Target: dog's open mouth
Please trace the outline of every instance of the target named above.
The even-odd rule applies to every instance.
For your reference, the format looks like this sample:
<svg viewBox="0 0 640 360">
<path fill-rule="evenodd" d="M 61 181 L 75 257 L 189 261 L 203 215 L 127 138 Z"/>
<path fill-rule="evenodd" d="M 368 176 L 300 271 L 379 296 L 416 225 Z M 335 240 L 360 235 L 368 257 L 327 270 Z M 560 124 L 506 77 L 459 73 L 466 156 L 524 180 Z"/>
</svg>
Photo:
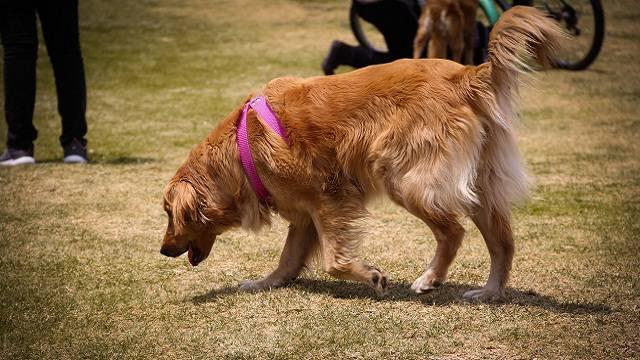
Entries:
<svg viewBox="0 0 640 360">
<path fill-rule="evenodd" d="M 190 243 L 188 250 L 188 259 L 190 263 L 192 266 L 196 266 L 200 263 L 202 259 L 201 260 L 200 252 L 192 247 Z"/>
</svg>

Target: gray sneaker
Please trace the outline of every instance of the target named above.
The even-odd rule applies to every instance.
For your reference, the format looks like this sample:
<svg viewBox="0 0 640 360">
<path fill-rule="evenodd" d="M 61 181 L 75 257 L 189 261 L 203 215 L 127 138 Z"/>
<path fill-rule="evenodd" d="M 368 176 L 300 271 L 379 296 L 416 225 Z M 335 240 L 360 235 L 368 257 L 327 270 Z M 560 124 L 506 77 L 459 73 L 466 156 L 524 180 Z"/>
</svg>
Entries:
<svg viewBox="0 0 640 360">
<path fill-rule="evenodd" d="M 4 153 L 0 157 L 0 166 L 13 166 L 27 164 L 34 164 L 35 160 L 33 156 L 33 149 L 23 150 L 19 149 L 7 148 Z"/>
<path fill-rule="evenodd" d="M 71 143 L 70 143 L 63 147 L 64 153 L 64 157 L 63 161 L 66 163 L 70 163 L 85 164 L 88 162 L 88 158 L 86 146 L 81 143 L 78 139 L 73 139 Z"/>
</svg>

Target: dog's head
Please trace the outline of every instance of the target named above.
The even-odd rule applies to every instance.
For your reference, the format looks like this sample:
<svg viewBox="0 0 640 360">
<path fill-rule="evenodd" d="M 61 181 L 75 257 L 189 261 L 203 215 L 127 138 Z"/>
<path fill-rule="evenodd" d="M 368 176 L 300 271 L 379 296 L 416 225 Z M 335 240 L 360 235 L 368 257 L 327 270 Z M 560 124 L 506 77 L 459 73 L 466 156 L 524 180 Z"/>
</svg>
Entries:
<svg viewBox="0 0 640 360">
<path fill-rule="evenodd" d="M 179 171 L 175 178 L 167 185 L 164 195 L 164 209 L 168 216 L 168 224 L 160 252 L 164 255 L 172 257 L 177 257 L 188 251 L 188 260 L 194 267 L 208 257 L 217 236 L 232 227 L 239 225 L 239 215 L 232 196 L 226 196 L 223 192 L 215 193 L 210 189 L 215 187 L 215 179 L 210 179 L 206 182 L 187 172 Z"/>
</svg>

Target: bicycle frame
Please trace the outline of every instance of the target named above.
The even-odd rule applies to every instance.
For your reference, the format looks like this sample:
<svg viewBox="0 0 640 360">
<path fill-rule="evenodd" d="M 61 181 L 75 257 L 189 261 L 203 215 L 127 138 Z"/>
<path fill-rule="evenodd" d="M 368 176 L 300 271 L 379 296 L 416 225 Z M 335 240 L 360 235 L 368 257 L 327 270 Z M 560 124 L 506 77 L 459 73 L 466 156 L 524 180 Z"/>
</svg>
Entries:
<svg viewBox="0 0 640 360">
<path fill-rule="evenodd" d="M 498 7 L 502 10 L 502 12 L 506 11 L 511 8 L 511 5 L 504 0 L 479 0 L 479 4 L 488 20 L 491 26 L 495 25 L 498 20 L 500 16 L 499 12 Z"/>
<path fill-rule="evenodd" d="M 500 16 L 494 0 L 479 0 L 479 4 L 492 27 L 498 20 Z M 500 5 L 504 12 L 504 10 L 506 5 L 502 1 Z"/>
</svg>

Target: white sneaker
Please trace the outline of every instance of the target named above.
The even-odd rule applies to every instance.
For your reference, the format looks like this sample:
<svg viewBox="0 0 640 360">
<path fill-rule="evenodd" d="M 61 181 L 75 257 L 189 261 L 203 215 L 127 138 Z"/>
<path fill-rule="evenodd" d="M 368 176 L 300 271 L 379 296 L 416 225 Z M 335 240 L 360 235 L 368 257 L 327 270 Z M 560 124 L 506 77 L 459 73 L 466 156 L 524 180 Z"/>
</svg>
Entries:
<svg viewBox="0 0 640 360">
<path fill-rule="evenodd" d="M 17 149 L 7 148 L 4 153 L 0 157 L 0 166 L 12 166 L 28 164 L 35 164 L 35 160 L 33 156 L 33 149 L 27 150 L 23 150 Z"/>
<path fill-rule="evenodd" d="M 88 158 L 86 146 L 81 143 L 79 139 L 73 139 L 70 143 L 64 146 L 64 156 L 63 160 L 65 163 L 82 164 L 86 164 L 89 160 Z"/>
</svg>

